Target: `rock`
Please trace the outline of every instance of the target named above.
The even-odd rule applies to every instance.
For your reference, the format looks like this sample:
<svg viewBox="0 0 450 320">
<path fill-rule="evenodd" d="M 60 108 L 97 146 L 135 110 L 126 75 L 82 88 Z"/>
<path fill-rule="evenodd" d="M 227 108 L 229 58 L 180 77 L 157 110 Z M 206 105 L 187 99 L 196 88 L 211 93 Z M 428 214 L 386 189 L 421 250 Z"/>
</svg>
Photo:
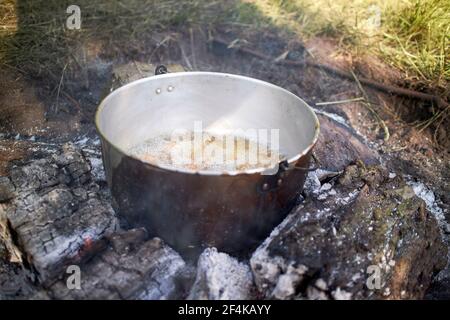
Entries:
<svg viewBox="0 0 450 320">
<path fill-rule="evenodd" d="M 48 295 L 54 299 L 142 299 L 147 300 L 172 298 L 177 297 L 175 292 L 175 277 L 185 266 L 184 260 L 173 250 L 165 244 L 158 237 L 145 241 L 142 235 L 146 232 L 140 229 L 122 231 L 111 236 L 111 245 L 104 251 L 97 255 L 87 263 L 80 265 L 80 272 L 81 278 L 80 289 L 69 289 L 67 285 L 67 279 L 55 283 L 48 290 Z M 127 247 L 117 247 L 116 242 L 126 243 Z"/>
<path fill-rule="evenodd" d="M 11 169 L 11 180 L 16 190 L 17 195 L 3 210 L 14 237 L 15 243 L 22 253 L 22 258 L 34 270 L 38 280 L 42 283 L 47 284 L 59 276 L 66 265 L 77 263 L 89 257 L 102 247 L 102 242 L 96 242 L 118 229 L 118 222 L 106 194 L 101 193 L 98 185 L 93 181 L 90 166 L 80 151 L 70 145 L 66 145 L 59 152 L 48 154 L 40 158 L 18 165 Z"/>
<path fill-rule="evenodd" d="M 251 266 L 257 288 L 266 298 L 289 299 L 367 299 L 412 299 L 423 298 L 425 291 L 430 284 L 432 275 L 445 266 L 447 252 L 441 238 L 439 228 L 434 215 L 427 210 L 423 201 L 415 195 L 413 190 L 398 176 L 394 179 L 389 179 L 388 172 L 378 167 L 348 166 L 342 176 L 321 186 L 323 190 L 309 197 L 281 223 L 253 254 L 250 261 Z M 325 192 L 327 197 L 321 197 Z"/>
<path fill-rule="evenodd" d="M 200 256 L 198 262 L 196 278 L 188 299 L 195 300 L 238 300 L 251 299 L 252 283 L 252 275 L 248 266 L 225 253 L 217 252 L 216 248 L 206 248 Z"/>
<path fill-rule="evenodd" d="M 326 169 L 332 171 L 340 171 L 350 164 L 354 163 L 358 160 L 362 161 L 365 165 L 372 165 L 379 164 L 379 156 L 377 152 L 369 147 L 364 141 L 353 129 L 342 124 L 325 115 L 318 114 L 320 125 L 320 135 L 317 143 L 314 149 L 314 153 L 319 160 L 319 165 L 321 169 Z"/>
</svg>

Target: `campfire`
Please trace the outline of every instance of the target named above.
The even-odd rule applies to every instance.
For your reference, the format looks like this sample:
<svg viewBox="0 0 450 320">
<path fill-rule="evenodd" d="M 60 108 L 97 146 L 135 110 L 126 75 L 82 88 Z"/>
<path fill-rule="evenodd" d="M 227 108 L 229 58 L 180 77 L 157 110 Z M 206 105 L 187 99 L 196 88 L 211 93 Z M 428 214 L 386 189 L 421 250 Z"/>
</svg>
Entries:
<svg viewBox="0 0 450 320">
<path fill-rule="evenodd" d="M 395 81 L 377 79 L 383 73 L 393 77 L 377 59 L 367 64 L 341 56 L 328 38 L 312 38 L 305 42 L 280 35 L 274 27 L 253 30 L 243 21 L 162 31 L 150 38 L 126 39 L 127 52 L 108 38 L 77 39 L 76 15 L 85 13 L 75 5 L 70 9 L 71 24 L 54 37 L 67 39 L 60 50 L 67 62 L 57 75 L 47 61 L 42 74 L 14 67 L 0 71 L 0 80 L 9 86 L 0 96 L 0 299 L 82 299 L 281 300 L 418 299 L 447 297 L 449 228 L 448 219 L 448 153 L 438 151 L 432 140 L 441 141 L 448 104 L 440 90 L 424 93 Z M 409 127 L 409 116 L 393 107 L 407 105 L 415 110 L 420 103 L 436 108 L 431 118 Z M 215 310 L 183 303 L 179 315 L 213 315 Z M 242 313 L 270 314 L 270 305 L 248 305 Z M 23 11 L 16 25 L 25 31 Z M 23 34 L 18 34 L 11 37 L 21 43 Z"/>
</svg>

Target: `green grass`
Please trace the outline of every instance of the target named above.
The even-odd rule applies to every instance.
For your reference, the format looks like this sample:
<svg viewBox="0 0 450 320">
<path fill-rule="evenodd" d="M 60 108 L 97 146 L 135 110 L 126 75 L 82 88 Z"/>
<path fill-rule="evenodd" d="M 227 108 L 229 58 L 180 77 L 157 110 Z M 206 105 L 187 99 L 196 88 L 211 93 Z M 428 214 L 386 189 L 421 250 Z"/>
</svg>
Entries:
<svg viewBox="0 0 450 320">
<path fill-rule="evenodd" d="M 420 79 L 444 86 L 450 79 L 450 1 L 434 0 L 416 0 L 401 10 L 397 14 L 391 13 L 386 23 L 386 30 L 379 49 L 387 61 L 391 61 L 395 65 L 406 72 L 413 72 Z"/>
<path fill-rule="evenodd" d="M 271 17 L 276 25 L 288 27 L 295 31 L 301 37 L 326 36 L 336 38 L 341 48 L 356 55 L 370 53 L 380 57 L 387 63 L 403 71 L 404 77 L 431 87 L 438 87 L 446 91 L 450 78 L 450 0 L 413 0 L 409 1 L 383 0 L 358 0 L 354 1 L 340 0 L 252 0 L 266 15 Z M 377 13 L 379 13 L 379 24 L 377 24 Z"/>
<path fill-rule="evenodd" d="M 450 77 L 450 52 L 449 48 L 450 26 L 450 0 L 354 0 L 218 0 L 214 1 L 200 0 L 156 0 L 102 1 L 80 0 L 76 2 L 82 9 L 82 29 L 79 33 L 64 29 L 66 15 L 65 10 L 72 1 L 58 0 L 4 0 L 0 5 L 0 64 L 11 66 L 31 75 L 59 77 L 65 65 L 69 73 L 73 68 L 72 54 L 88 40 L 125 51 L 135 46 L 139 47 L 150 36 L 164 30 L 184 30 L 191 25 L 208 25 L 212 27 L 227 25 L 245 28 L 278 27 L 277 29 L 295 34 L 302 38 L 323 36 L 336 38 L 340 49 L 348 51 L 355 55 L 373 54 L 379 56 L 387 63 L 401 70 L 406 78 L 429 87 L 441 88 L 440 92 L 447 90 Z M 381 13 L 379 26 L 373 23 L 377 12 Z"/>
<path fill-rule="evenodd" d="M 0 5 L 0 65 L 14 68 L 32 77 L 49 78 L 53 85 L 58 82 L 63 70 L 68 75 L 77 73 L 79 63 L 73 59 L 79 49 L 93 43 L 108 49 L 102 51 L 110 52 L 119 51 L 123 53 L 142 50 L 152 37 L 158 38 L 163 31 L 184 31 L 195 25 L 214 27 L 225 24 L 256 28 L 264 24 L 268 24 L 270 19 L 266 18 L 261 14 L 257 14 L 258 10 L 255 5 L 238 1 L 180 0 L 129 0 L 125 2 L 116 0 L 80 0 L 76 2 L 81 9 L 82 23 L 80 32 L 65 29 L 66 9 L 74 1 L 62 0 L 4 0 Z"/>
</svg>

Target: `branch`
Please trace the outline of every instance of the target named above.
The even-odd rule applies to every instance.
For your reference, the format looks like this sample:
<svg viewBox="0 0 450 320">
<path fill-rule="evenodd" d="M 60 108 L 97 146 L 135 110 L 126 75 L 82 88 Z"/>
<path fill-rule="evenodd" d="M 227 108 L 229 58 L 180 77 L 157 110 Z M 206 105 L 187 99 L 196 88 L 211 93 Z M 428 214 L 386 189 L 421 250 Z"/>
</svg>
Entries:
<svg viewBox="0 0 450 320">
<path fill-rule="evenodd" d="M 275 63 L 289 66 L 302 67 L 307 66 L 319 69 L 346 79 L 355 80 L 351 73 L 338 69 L 328 65 L 309 61 L 280 60 L 276 61 L 273 57 L 264 54 L 256 50 L 240 46 L 232 46 L 225 40 L 218 38 L 212 38 L 210 41 L 227 47 L 228 49 L 233 50 L 259 58 L 259 59 L 272 61 Z M 439 96 L 420 92 L 387 84 L 380 83 L 370 79 L 364 78 L 359 78 L 360 83 L 383 92 L 400 96 L 417 99 L 434 103 L 439 107 L 446 108 L 449 104 Z"/>
</svg>

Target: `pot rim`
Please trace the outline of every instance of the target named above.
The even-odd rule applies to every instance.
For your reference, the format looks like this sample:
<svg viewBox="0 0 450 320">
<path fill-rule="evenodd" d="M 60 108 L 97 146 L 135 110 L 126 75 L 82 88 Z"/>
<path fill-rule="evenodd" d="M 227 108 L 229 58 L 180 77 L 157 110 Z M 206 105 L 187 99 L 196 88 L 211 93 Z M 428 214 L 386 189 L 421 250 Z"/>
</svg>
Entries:
<svg viewBox="0 0 450 320">
<path fill-rule="evenodd" d="M 302 99 L 288 90 L 274 84 L 254 78 L 240 75 L 217 72 L 192 71 L 188 72 L 177 72 L 147 77 L 133 81 L 122 86 L 111 92 L 105 97 L 102 100 L 98 106 L 95 113 L 95 126 L 100 138 L 112 146 L 118 151 L 123 154 L 138 161 L 143 164 L 156 168 L 156 169 L 189 174 L 195 174 L 215 176 L 226 176 L 247 175 L 265 172 L 268 168 L 261 167 L 244 170 L 221 171 L 205 170 L 197 170 L 177 168 L 165 165 L 143 161 L 137 157 L 130 154 L 110 141 L 102 131 L 99 124 L 99 116 L 108 101 L 121 92 L 137 84 L 161 78 L 186 77 L 200 75 L 205 75 L 227 77 L 248 81 L 280 90 L 300 101 L 312 115 L 315 121 L 315 128 L 314 136 L 311 143 L 300 152 L 287 160 L 289 165 L 294 164 L 302 157 L 309 153 L 315 145 L 319 137 L 320 129 L 320 124 L 317 116 L 313 109 Z M 285 160 L 280 160 L 279 164 Z"/>
</svg>

